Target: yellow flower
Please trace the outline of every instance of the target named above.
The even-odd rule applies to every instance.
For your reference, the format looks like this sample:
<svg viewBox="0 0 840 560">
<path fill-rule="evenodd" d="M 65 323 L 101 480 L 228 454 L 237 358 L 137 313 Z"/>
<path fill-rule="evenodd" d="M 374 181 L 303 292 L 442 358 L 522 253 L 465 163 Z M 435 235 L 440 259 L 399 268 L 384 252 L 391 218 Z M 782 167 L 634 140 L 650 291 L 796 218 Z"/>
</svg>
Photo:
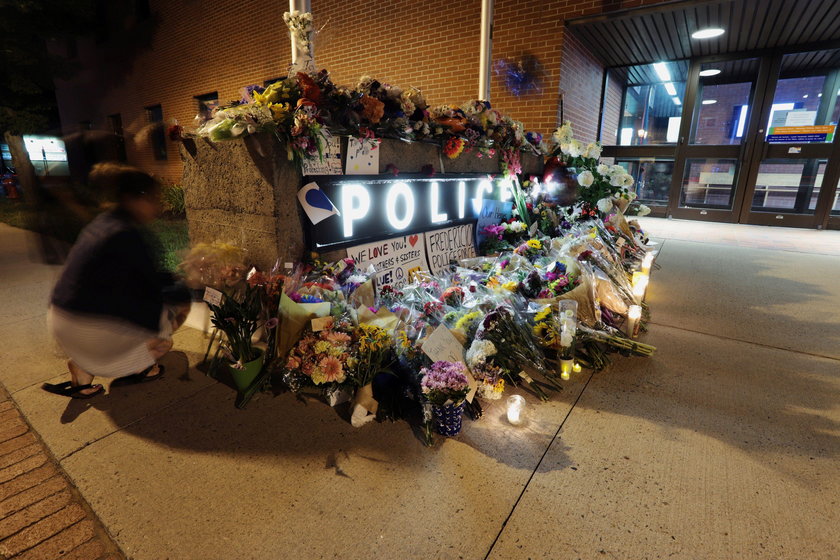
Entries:
<svg viewBox="0 0 840 560">
<path fill-rule="evenodd" d="M 467 313 L 456 322 L 455 327 L 463 330 L 469 327 L 472 322 L 480 317 L 481 313 L 478 311 L 472 311 L 474 312 Z"/>
<path fill-rule="evenodd" d="M 500 378 L 496 383 L 493 388 L 493 392 L 497 393 L 501 393 L 504 391 L 505 383 L 504 379 Z"/>
<path fill-rule="evenodd" d="M 269 105 L 269 107 L 275 121 L 281 121 L 285 119 L 289 116 L 290 110 L 290 106 L 286 103 L 273 103 Z"/>
<path fill-rule="evenodd" d="M 518 287 L 518 283 L 513 281 L 510 281 L 503 284 L 502 288 L 511 292 L 515 292 L 516 291 Z"/>
<path fill-rule="evenodd" d="M 542 245 L 540 241 L 536 239 L 531 239 L 527 241 L 527 244 L 530 248 L 535 249 L 542 249 Z"/>
<path fill-rule="evenodd" d="M 323 340 L 318 342 L 314 345 L 314 349 L 316 353 L 327 353 L 332 347 L 329 342 Z"/>
<path fill-rule="evenodd" d="M 543 310 L 537 313 L 534 318 L 536 322 L 540 322 L 546 319 L 551 313 L 551 307 L 546 306 Z"/>
</svg>

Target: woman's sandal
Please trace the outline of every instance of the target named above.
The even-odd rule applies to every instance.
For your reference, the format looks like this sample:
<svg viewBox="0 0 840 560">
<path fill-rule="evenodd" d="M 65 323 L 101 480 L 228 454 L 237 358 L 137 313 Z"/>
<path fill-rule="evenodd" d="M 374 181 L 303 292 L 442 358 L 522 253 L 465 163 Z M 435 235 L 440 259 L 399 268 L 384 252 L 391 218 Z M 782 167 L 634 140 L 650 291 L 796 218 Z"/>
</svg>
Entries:
<svg viewBox="0 0 840 560">
<path fill-rule="evenodd" d="M 163 377 L 165 373 L 165 366 L 158 364 L 153 364 L 153 365 L 138 373 L 129 375 L 122 379 L 127 383 L 136 384 L 154 381 Z M 159 369 L 159 373 L 151 376 L 149 374 L 156 365 Z"/>
<path fill-rule="evenodd" d="M 54 384 L 44 383 L 41 388 L 47 392 L 77 399 L 88 399 L 103 393 L 105 390 L 102 385 L 83 384 L 74 386 L 70 380 L 62 383 Z M 98 385 L 99 389 L 91 393 L 80 392 L 94 387 Z"/>
</svg>

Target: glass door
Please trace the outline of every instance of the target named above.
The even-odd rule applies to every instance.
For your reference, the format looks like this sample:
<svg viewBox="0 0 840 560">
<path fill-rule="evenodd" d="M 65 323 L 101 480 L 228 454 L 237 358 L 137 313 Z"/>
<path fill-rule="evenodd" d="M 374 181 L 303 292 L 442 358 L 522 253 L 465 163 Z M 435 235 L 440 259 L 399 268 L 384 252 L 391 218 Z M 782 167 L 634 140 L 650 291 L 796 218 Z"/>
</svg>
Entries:
<svg viewBox="0 0 840 560">
<path fill-rule="evenodd" d="M 691 117 L 682 119 L 670 196 L 670 215 L 677 218 L 690 218 L 717 221 L 737 221 L 745 194 L 750 168 L 750 156 L 753 152 L 759 121 L 755 116 L 761 114 L 763 100 L 756 92 L 761 92 L 769 74 L 768 61 L 761 58 L 723 59 L 693 62 L 690 67 L 685 102 L 685 115 Z"/>
<path fill-rule="evenodd" d="M 747 195 L 742 206 L 739 221 L 746 223 L 808 227 L 824 227 L 836 201 L 836 186 L 840 163 L 836 130 L 840 113 L 840 48 L 818 51 L 795 53 L 775 57 L 771 64 L 771 75 L 779 78 L 768 84 L 747 184 Z"/>
</svg>

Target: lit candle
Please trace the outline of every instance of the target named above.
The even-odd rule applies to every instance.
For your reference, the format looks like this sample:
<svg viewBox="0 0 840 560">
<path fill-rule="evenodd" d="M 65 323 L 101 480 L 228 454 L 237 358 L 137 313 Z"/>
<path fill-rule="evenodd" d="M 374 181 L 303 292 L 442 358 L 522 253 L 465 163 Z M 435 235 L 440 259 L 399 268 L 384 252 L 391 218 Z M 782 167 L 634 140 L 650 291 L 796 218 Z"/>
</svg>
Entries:
<svg viewBox="0 0 840 560">
<path fill-rule="evenodd" d="M 573 366 L 573 371 L 576 373 L 580 373 L 582 370 L 582 368 L 580 364 L 576 362 L 575 362 Z"/>
<path fill-rule="evenodd" d="M 641 269 L 642 273 L 649 275 L 653 262 L 655 258 L 655 252 L 647 252 L 642 262 Z"/>
<path fill-rule="evenodd" d="M 636 332 L 641 314 L 641 306 L 637 305 L 631 305 L 628 310 L 627 317 L 626 329 L 626 333 L 628 337 L 633 338 L 636 336 Z"/>
<path fill-rule="evenodd" d="M 633 272 L 632 286 L 633 294 L 637 303 L 640 304 L 644 299 L 649 280 L 649 276 L 647 274 L 640 272 Z"/>
<path fill-rule="evenodd" d="M 570 380 L 570 374 L 574 368 L 574 359 L 561 359 L 560 361 L 561 371 L 560 375 L 562 380 Z"/>
<path fill-rule="evenodd" d="M 524 411 L 526 404 L 525 399 L 519 395 L 511 395 L 507 401 L 507 419 L 511 425 L 518 426 L 524 423 Z"/>
</svg>

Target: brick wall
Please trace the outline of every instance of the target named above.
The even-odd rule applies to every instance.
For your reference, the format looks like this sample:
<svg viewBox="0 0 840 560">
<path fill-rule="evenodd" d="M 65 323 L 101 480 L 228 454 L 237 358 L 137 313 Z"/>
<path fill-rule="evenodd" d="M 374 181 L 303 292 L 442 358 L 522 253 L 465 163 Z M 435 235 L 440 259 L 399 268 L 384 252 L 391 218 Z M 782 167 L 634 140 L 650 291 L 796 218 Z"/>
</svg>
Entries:
<svg viewBox="0 0 840 560">
<path fill-rule="evenodd" d="M 65 135 L 77 132 L 81 121 L 89 121 L 97 131 L 108 131 L 107 115 L 120 114 L 126 134 L 127 160 L 170 181 L 179 181 L 182 169 L 177 146 L 167 140 L 168 160 L 159 162 L 153 157 L 144 107 L 161 104 L 166 125 L 175 120 L 189 128 L 199 108 L 195 96 L 217 91 L 221 102 L 239 98 L 240 87 L 284 75 L 291 57 L 288 35 L 281 16 L 286 4 L 218 0 L 210 7 L 198 0 L 151 0 L 152 20 L 136 22 L 126 1 L 109 3 L 114 36 L 98 45 L 92 39 L 79 45 L 79 57 L 84 69 L 72 82 L 58 83 L 59 106 Z M 420 87 L 431 104 L 459 104 L 477 96 L 479 50 L 480 0 L 428 0 L 421 4 L 404 0 L 374 3 L 357 0 L 312 0 L 316 28 L 324 27 L 315 42 L 316 65 L 330 70 L 336 83 L 354 84 L 364 73 L 396 85 Z M 559 122 L 558 99 L 563 90 L 565 114 L 583 141 L 596 138 L 603 68 L 580 41 L 564 32 L 564 19 L 655 2 L 607 0 L 496 0 L 493 61 L 503 59 L 518 60 L 528 53 L 537 57 L 545 71 L 539 92 L 517 98 L 510 93 L 497 75 L 491 79 L 491 99 L 495 107 L 524 122 L 527 129 L 549 134 Z"/>
</svg>

